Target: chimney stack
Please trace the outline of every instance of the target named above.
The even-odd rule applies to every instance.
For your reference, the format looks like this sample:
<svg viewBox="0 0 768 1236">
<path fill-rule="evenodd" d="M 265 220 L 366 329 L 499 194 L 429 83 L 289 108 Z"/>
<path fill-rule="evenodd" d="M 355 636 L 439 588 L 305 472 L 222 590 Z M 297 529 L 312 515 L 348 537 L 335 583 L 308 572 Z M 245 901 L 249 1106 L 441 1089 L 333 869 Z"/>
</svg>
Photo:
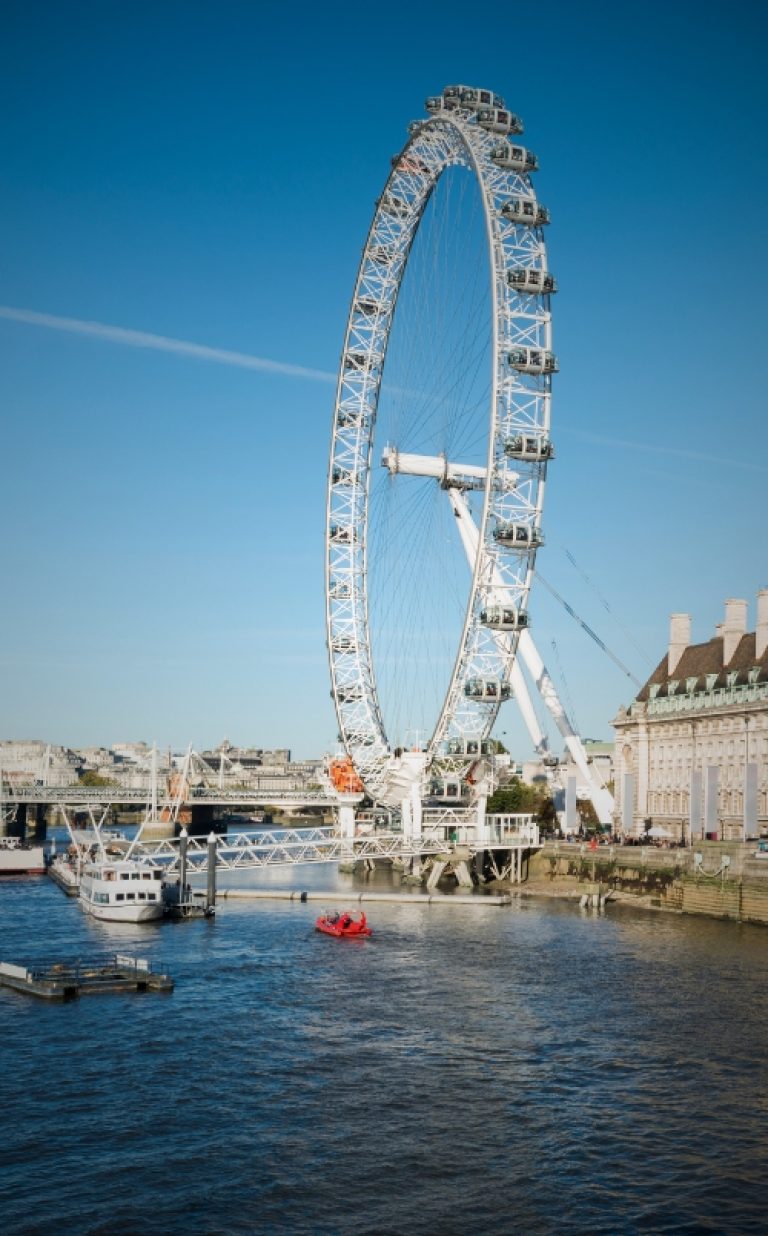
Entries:
<svg viewBox="0 0 768 1236">
<path fill-rule="evenodd" d="M 757 595 L 756 651 L 756 659 L 761 659 L 768 646 L 768 589 L 761 589 Z"/>
<path fill-rule="evenodd" d="M 723 625 L 723 665 L 727 666 L 733 657 L 742 637 L 746 633 L 747 617 L 747 600 L 728 599 L 725 604 L 725 621 Z"/>
<path fill-rule="evenodd" d="M 687 614 L 671 614 L 670 619 L 670 634 L 668 656 L 668 676 L 673 674 L 683 654 L 690 643 L 691 635 L 691 616 Z"/>
</svg>

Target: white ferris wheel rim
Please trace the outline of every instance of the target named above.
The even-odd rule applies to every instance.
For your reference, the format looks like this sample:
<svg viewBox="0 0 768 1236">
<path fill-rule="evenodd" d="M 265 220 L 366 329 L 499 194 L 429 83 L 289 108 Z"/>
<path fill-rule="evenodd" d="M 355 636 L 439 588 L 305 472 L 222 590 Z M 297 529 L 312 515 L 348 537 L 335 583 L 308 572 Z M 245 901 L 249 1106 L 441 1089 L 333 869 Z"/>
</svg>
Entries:
<svg viewBox="0 0 768 1236">
<path fill-rule="evenodd" d="M 368 543 L 369 499 L 377 409 L 390 334 L 409 254 L 431 193 L 446 168 L 461 162 L 473 172 L 481 194 L 489 259 L 492 320 L 492 371 L 485 492 L 464 621 L 450 682 L 425 755 L 429 764 L 448 744 L 487 738 L 508 690 L 521 628 L 527 624 L 527 602 L 534 570 L 550 445 L 551 339 L 547 261 L 539 208 L 527 170 L 502 166 L 490 156 L 509 146 L 512 161 L 526 150 L 505 142 L 478 122 L 478 110 L 459 106 L 412 125 L 410 138 L 396 159 L 376 207 L 361 259 L 348 317 L 335 399 L 327 486 L 325 580 L 327 641 L 333 698 L 342 742 L 371 797 L 384 797 L 392 753 L 385 727 L 373 663 L 368 611 Z M 510 443 L 539 443 L 531 458 L 510 454 Z M 514 615 L 514 626 L 489 626 L 496 615 Z M 538 359 L 544 369 L 511 366 L 512 356 L 528 366 Z M 539 281 L 539 290 L 518 286 L 520 278 Z M 461 487 L 446 479 L 443 488 Z"/>
</svg>

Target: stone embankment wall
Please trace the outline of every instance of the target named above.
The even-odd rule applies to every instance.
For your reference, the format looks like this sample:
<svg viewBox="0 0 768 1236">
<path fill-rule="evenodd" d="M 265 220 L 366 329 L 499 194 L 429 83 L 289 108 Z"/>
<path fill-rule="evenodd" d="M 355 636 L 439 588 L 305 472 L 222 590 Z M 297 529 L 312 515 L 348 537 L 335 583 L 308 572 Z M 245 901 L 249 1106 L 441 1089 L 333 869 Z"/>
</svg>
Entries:
<svg viewBox="0 0 768 1236">
<path fill-rule="evenodd" d="M 550 843 L 530 859 L 529 872 L 531 884 L 569 886 L 577 893 L 580 885 L 601 887 L 630 897 L 635 895 L 646 904 L 680 912 L 768 925 L 768 858 L 755 858 L 756 843 L 703 842 L 688 849 L 665 850 L 649 846 L 600 846 L 596 851 L 580 844 Z"/>
</svg>

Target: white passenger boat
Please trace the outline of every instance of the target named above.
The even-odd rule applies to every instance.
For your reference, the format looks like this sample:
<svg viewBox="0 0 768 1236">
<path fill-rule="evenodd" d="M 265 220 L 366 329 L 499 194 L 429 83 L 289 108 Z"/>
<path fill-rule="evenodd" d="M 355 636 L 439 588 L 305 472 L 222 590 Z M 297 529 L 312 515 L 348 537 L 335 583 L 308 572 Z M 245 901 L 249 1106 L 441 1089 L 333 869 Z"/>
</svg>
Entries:
<svg viewBox="0 0 768 1236">
<path fill-rule="evenodd" d="M 10 837 L 0 837 L 0 877 L 22 875 L 43 874 L 45 870 L 45 861 L 44 848 L 42 844 L 27 844 L 16 838 Z"/>
<path fill-rule="evenodd" d="M 122 922 L 137 922 L 162 918 L 164 911 L 162 881 L 164 872 L 161 866 L 148 860 L 136 860 L 128 859 L 113 861 L 98 859 L 86 863 L 81 875 L 79 898 L 82 910 L 99 919 Z"/>
</svg>

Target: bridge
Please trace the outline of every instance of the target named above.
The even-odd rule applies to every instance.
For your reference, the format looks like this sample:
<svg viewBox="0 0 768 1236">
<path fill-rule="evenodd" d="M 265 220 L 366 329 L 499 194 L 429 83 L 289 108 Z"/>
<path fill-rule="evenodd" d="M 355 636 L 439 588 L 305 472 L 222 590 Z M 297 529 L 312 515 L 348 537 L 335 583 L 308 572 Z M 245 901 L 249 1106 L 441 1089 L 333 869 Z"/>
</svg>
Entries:
<svg viewBox="0 0 768 1236">
<path fill-rule="evenodd" d="M 356 820 L 353 833 L 334 827 L 242 831 L 231 835 L 211 834 L 206 838 L 188 836 L 184 830 L 180 836 L 145 839 L 141 829 L 132 843 L 121 843 L 127 856 L 149 859 L 162 865 L 167 877 L 177 877 L 185 883 L 189 875 L 208 876 L 213 865 L 218 873 L 310 864 L 365 864 L 371 870 L 378 860 L 401 863 L 419 881 L 426 875 L 431 890 L 443 874 L 454 874 L 461 885 L 472 885 L 471 865 L 477 854 L 492 876 L 520 881 L 524 855 L 540 847 L 538 828 L 530 815 L 487 816 L 484 835 L 479 835 L 475 813 L 464 808 L 426 811 L 420 834 L 376 827 L 375 823 Z M 59 863 L 53 873 L 60 885 L 76 892 L 81 866 L 92 846 L 113 841 L 112 835 L 103 836 L 100 823 L 92 816 L 92 830 L 78 830 L 64 815 L 77 856 Z"/>
<path fill-rule="evenodd" d="M 67 786 L 19 785 L 3 788 L 4 803 L 7 807 L 19 804 L 77 807 L 148 805 L 151 791 L 146 788 L 126 788 L 118 786 L 88 786 L 77 784 Z M 217 807 L 251 807 L 278 806 L 292 809 L 308 808 L 333 809 L 339 804 L 337 797 L 321 790 L 315 791 L 272 791 L 205 787 L 189 787 L 181 801 L 181 806 L 194 805 Z M 165 792 L 157 796 L 157 805 L 160 810 L 176 809 L 180 801 L 178 797 Z"/>
</svg>

